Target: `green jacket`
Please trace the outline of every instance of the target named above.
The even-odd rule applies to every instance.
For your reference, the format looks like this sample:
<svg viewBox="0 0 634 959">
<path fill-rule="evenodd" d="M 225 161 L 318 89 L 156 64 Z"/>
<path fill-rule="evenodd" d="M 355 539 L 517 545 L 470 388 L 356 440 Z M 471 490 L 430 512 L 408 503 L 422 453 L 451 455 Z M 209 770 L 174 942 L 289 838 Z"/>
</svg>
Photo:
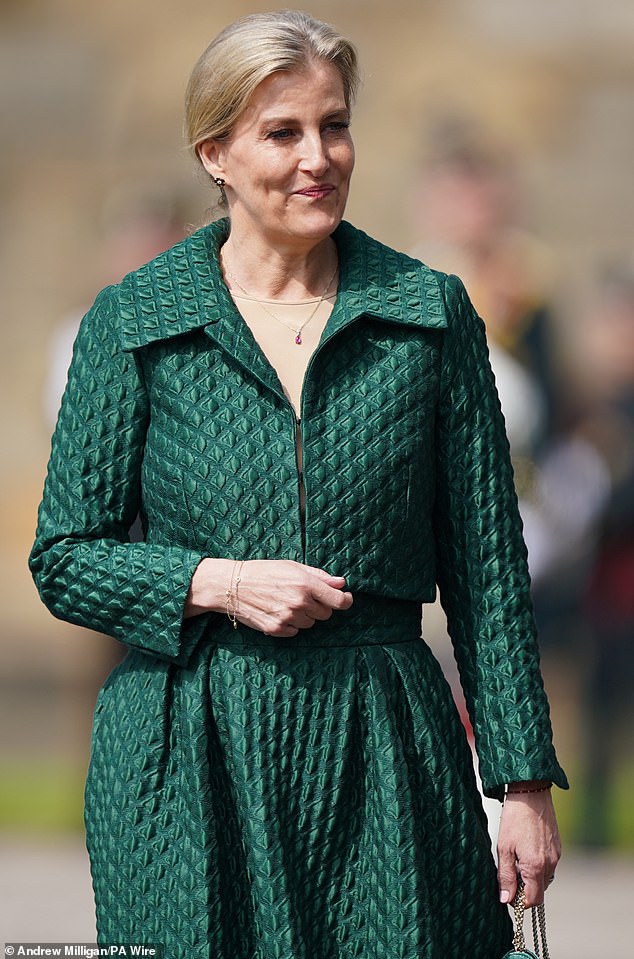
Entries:
<svg viewBox="0 0 634 959">
<path fill-rule="evenodd" d="M 218 613 L 183 621 L 182 612 L 192 574 L 203 556 L 294 559 L 345 576 L 351 592 L 426 602 L 434 601 L 438 583 L 476 736 L 485 790 L 497 796 L 504 781 L 542 777 L 567 785 L 552 750 L 548 708 L 540 674 L 525 552 L 503 421 L 488 360 L 483 323 L 475 313 L 460 282 L 384 246 L 344 222 L 334 234 L 340 257 L 340 292 L 320 344 L 310 362 L 304 384 L 300 426 L 275 374 L 237 312 L 219 270 L 218 249 L 228 233 L 226 219 L 204 228 L 101 294 L 82 322 L 56 431 L 30 565 L 42 599 L 55 616 L 111 635 L 143 654 L 185 666 L 195 645 L 212 635 Z M 295 429 L 301 428 L 306 496 L 305 525 L 301 525 Z M 146 541 L 130 544 L 127 531 L 140 512 Z"/>
</svg>

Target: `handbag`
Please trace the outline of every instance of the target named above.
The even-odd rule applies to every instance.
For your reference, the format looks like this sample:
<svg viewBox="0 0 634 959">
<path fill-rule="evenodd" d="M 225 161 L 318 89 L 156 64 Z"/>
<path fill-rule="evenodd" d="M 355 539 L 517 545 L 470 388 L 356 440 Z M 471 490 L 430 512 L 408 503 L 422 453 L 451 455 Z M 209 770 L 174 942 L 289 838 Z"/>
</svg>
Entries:
<svg viewBox="0 0 634 959">
<path fill-rule="evenodd" d="M 534 951 L 527 948 L 523 929 L 525 909 L 525 893 L 523 884 L 520 880 L 514 903 L 515 921 L 515 932 L 513 940 L 513 949 L 505 954 L 501 959 L 550 959 L 546 936 L 545 915 L 545 908 L 543 903 L 531 909 L 532 930 Z"/>
</svg>

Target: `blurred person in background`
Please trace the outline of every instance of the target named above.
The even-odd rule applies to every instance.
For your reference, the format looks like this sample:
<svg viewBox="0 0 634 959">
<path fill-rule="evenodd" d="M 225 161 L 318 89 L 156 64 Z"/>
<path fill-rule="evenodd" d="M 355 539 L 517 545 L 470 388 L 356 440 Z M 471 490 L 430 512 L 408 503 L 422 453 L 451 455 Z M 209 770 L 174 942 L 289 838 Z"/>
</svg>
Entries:
<svg viewBox="0 0 634 959">
<path fill-rule="evenodd" d="M 614 788 L 618 772 L 634 756 L 634 704 L 631 697 L 634 684 L 634 259 L 630 265 L 615 267 L 605 272 L 586 302 L 586 309 L 577 322 L 576 366 L 578 371 L 570 428 L 554 448 L 549 459 L 548 482 L 543 485 L 542 501 L 553 539 L 550 575 L 556 577 L 558 569 L 573 569 L 577 612 L 575 651 L 583 641 L 582 672 L 582 814 L 576 839 L 585 845 L 608 846 L 614 839 L 612 820 Z M 572 495 L 576 509 L 565 508 L 564 503 Z M 555 513 L 566 518 L 557 530 Z"/>
<path fill-rule="evenodd" d="M 553 749 L 548 709 L 539 668 L 526 559 L 503 421 L 486 351 L 484 329 L 460 282 L 388 248 L 342 220 L 355 159 L 349 118 L 358 79 L 355 49 L 333 28 L 298 12 L 243 17 L 216 37 L 195 66 L 187 92 L 187 132 L 193 152 L 218 188 L 226 215 L 101 293 L 81 324 L 55 436 L 30 565 L 43 600 L 57 616 L 116 636 L 130 647 L 126 659 L 107 677 L 96 704 L 86 795 L 86 823 L 100 942 L 162 942 L 170 955 L 215 959 L 273 955 L 283 959 L 326 959 L 382 950 L 386 959 L 444 959 L 468 951 L 472 959 L 498 959 L 512 943 L 508 909 L 522 877 L 529 905 L 542 901 L 561 854 L 550 786 L 568 786 Z M 496 871 L 467 743 L 448 687 L 420 631 L 421 604 L 434 600 L 439 584 L 476 734 L 484 791 L 504 803 Z M 127 528 L 140 510 L 145 541 L 131 544 Z"/>
<path fill-rule="evenodd" d="M 581 679 L 580 718 L 581 790 L 575 841 L 587 846 L 607 846 L 613 841 L 613 803 L 616 778 L 634 754 L 634 704 L 632 698 L 634 675 L 634 266 L 620 266 L 605 271 L 584 298 L 584 307 L 575 314 L 575 341 L 570 355 L 565 415 L 560 429 L 543 453 L 536 478 L 534 529 L 539 523 L 539 536 L 534 539 L 540 574 L 535 583 L 534 598 L 542 632 L 570 658 Z"/>
<path fill-rule="evenodd" d="M 606 273 L 590 301 L 591 306 L 580 329 L 580 366 L 583 373 L 579 385 L 579 406 L 572 434 L 575 441 L 583 443 L 602 465 L 608 480 L 592 503 L 591 522 L 579 531 L 587 545 L 587 560 L 581 582 L 582 611 L 585 621 L 586 654 L 583 663 L 582 723 L 583 727 L 583 811 L 577 839 L 586 845 L 609 845 L 613 839 L 611 823 L 613 792 L 617 771 L 634 755 L 634 545 L 634 260 L 631 266 L 615 268 Z"/>
<path fill-rule="evenodd" d="M 465 118 L 446 118 L 430 126 L 425 160 L 421 169 L 414 205 L 418 241 L 412 253 L 431 266 L 461 277 L 477 312 L 485 320 L 489 350 L 516 468 L 520 459 L 532 458 L 549 436 L 553 418 L 554 389 L 550 335 L 549 279 L 552 268 L 545 249 L 522 223 L 522 197 L 516 171 L 510 155 L 491 141 L 480 128 Z"/>
</svg>

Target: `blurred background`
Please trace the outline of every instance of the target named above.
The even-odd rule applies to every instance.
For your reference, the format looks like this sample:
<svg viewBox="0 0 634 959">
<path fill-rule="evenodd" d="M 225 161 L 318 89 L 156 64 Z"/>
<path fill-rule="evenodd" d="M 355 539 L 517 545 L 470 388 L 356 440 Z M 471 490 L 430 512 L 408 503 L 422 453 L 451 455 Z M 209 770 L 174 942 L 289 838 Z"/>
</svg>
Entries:
<svg viewBox="0 0 634 959">
<path fill-rule="evenodd" d="M 398 0 L 312 0 L 310 13 L 335 24 L 358 45 L 364 79 L 353 123 L 358 162 L 346 218 L 380 239 L 462 277 L 488 329 L 492 360 L 508 425 L 533 578 L 544 668 L 559 752 L 574 789 L 555 796 L 569 858 L 562 885 L 553 887 L 553 911 L 561 916 L 559 959 L 567 956 L 563 925 L 587 927 L 574 956 L 595 955 L 589 924 L 603 945 L 616 933 L 625 889 L 634 879 L 634 641 L 634 4 L 628 0 Z M 216 32 L 240 14 L 273 8 L 270 3 L 122 0 L 93 5 L 79 0 L 0 0 L 0 289 L 2 293 L 2 430 L 1 577 L 3 625 L 0 685 L 0 897 L 7 911 L 0 924 L 5 939 L 88 941 L 94 935 L 88 872 L 82 840 L 82 790 L 88 759 L 92 710 L 99 685 L 123 653 L 114 641 L 53 620 L 37 598 L 26 566 L 53 428 L 77 322 L 101 287 L 118 279 L 213 216 L 215 197 L 183 148 L 182 94 L 193 63 Z M 425 633 L 453 677 L 442 615 L 433 607 L 425 616 Z M 603 917 L 597 915 L 597 883 L 606 891 Z"/>
</svg>

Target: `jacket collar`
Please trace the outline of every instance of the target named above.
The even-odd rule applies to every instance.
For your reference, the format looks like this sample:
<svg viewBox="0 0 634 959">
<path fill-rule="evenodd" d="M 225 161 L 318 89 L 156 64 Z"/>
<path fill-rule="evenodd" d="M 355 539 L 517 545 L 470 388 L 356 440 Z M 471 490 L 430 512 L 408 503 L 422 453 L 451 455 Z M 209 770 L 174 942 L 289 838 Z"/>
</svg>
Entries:
<svg viewBox="0 0 634 959">
<path fill-rule="evenodd" d="M 229 221 L 221 219 L 203 228 L 125 278 L 120 285 L 121 336 L 124 349 L 129 350 L 204 327 L 210 335 L 233 353 L 252 353 L 255 343 L 241 319 L 222 277 L 217 253 L 229 234 Z M 340 268 L 339 294 L 326 329 L 327 338 L 365 314 L 387 321 L 414 327 L 442 329 L 447 326 L 443 297 L 435 273 L 418 261 L 381 244 L 344 221 L 333 234 L 339 252 Z"/>
</svg>

